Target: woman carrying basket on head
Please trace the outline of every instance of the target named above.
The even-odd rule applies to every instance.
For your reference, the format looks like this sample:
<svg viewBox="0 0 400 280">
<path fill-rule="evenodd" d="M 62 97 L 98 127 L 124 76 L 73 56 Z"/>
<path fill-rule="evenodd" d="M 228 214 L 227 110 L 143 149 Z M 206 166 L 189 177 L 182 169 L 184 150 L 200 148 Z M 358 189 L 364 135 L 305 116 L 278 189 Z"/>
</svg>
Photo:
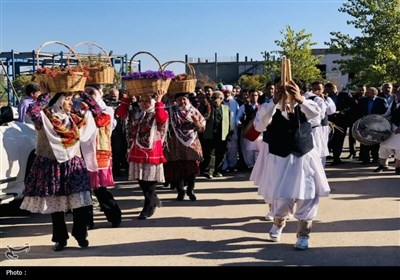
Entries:
<svg viewBox="0 0 400 280">
<path fill-rule="evenodd" d="M 165 93 L 163 90 L 159 90 L 153 95 L 141 95 L 140 100 L 140 111 L 128 117 L 132 118 L 128 122 L 127 130 L 129 173 L 128 180 L 138 180 L 140 188 L 143 192 L 145 200 L 143 208 L 138 218 L 142 220 L 152 216 L 154 214 L 156 207 L 160 207 L 161 203 L 155 192 L 157 182 L 164 182 L 164 175 L 163 164 L 166 160 L 163 153 L 163 142 L 167 128 L 168 114 L 163 104 L 162 99 Z M 127 119 L 129 107 L 132 98 L 123 98 L 120 106 L 117 108 L 116 113 L 123 119 Z"/>
<path fill-rule="evenodd" d="M 53 229 L 52 241 L 55 242 L 54 251 L 62 251 L 67 244 L 68 233 L 65 221 L 65 213 L 72 210 L 73 214 L 73 223 L 72 234 L 76 239 L 80 247 L 86 247 L 90 244 L 87 239 L 87 224 L 89 213 L 89 208 L 92 204 L 89 179 L 86 165 L 81 152 L 81 143 L 87 141 L 96 129 L 89 120 L 92 116 L 91 114 L 81 115 L 72 113 L 72 93 L 58 92 L 50 99 L 49 89 L 41 82 L 41 89 L 43 93 L 29 108 L 27 112 L 35 125 L 37 133 L 37 140 L 36 157 L 25 183 L 24 199 L 20 208 L 35 213 L 51 214 Z M 95 101 L 84 92 L 81 97 L 95 116 L 100 114 L 101 110 Z"/>
<path fill-rule="evenodd" d="M 121 223 L 121 211 L 111 192 L 107 188 L 115 186 L 112 171 L 111 135 L 113 127 L 114 115 L 114 110 L 105 104 L 102 98 L 103 94 L 102 90 L 103 86 L 99 85 L 85 86 L 85 92 L 95 100 L 101 109 L 101 114 L 94 118 L 96 130 L 92 136 L 92 140 L 88 146 L 83 146 L 92 152 L 84 154 L 86 163 L 87 163 L 92 190 L 100 205 L 100 208 L 104 213 L 108 221 L 111 223 L 112 227 L 118 227 Z M 94 228 L 93 211 L 93 207 L 92 205 L 88 226 L 89 230 Z M 85 108 L 85 103 L 81 105 Z"/>
</svg>

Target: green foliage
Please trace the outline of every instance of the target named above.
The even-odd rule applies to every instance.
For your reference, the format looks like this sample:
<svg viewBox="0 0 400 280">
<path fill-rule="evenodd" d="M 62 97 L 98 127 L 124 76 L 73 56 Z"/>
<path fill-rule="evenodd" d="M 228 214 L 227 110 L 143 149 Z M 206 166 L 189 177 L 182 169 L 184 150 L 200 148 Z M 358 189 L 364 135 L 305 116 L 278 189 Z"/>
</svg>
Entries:
<svg viewBox="0 0 400 280">
<path fill-rule="evenodd" d="M 7 104 L 7 94 L 5 89 L 6 87 L 5 77 L 4 75 L 0 75 L 0 107 Z"/>
<path fill-rule="evenodd" d="M 312 47 L 317 43 L 311 41 L 312 34 L 306 34 L 304 29 L 297 33 L 289 26 L 287 26 L 285 31 L 279 32 L 284 36 L 284 40 L 276 40 L 275 42 L 281 50 L 269 52 L 264 52 L 265 68 L 265 78 L 267 82 L 273 81 L 276 76 L 280 76 L 281 61 L 283 56 L 285 56 L 291 60 L 292 72 L 292 78 L 306 82 L 311 82 L 323 79 L 320 70 L 315 66 L 320 63 L 320 58 L 312 54 Z M 278 58 L 277 60 L 273 54 L 278 54 Z"/>
<path fill-rule="evenodd" d="M 240 84 L 242 88 L 253 89 L 259 90 L 263 90 L 265 86 L 265 77 L 262 75 L 242 75 L 240 78 Z"/>
<path fill-rule="evenodd" d="M 340 53 L 344 57 L 349 55 L 352 59 L 342 59 L 335 62 L 339 64 L 339 68 L 342 73 L 354 73 L 354 78 L 350 81 L 350 85 L 360 84 L 379 85 L 385 82 L 400 83 L 400 0 L 347 0 L 338 11 L 349 14 L 353 19 L 347 21 L 347 24 L 352 26 L 360 31 L 360 35 L 352 38 L 348 34 L 344 34 L 340 32 L 331 32 L 332 38 L 324 44 L 329 45 L 331 51 Z"/>
<path fill-rule="evenodd" d="M 13 85 L 20 99 L 22 99 L 25 95 L 25 88 L 27 84 L 32 83 L 32 75 L 18 75 L 13 82 Z"/>
<path fill-rule="evenodd" d="M 292 75 L 294 79 L 300 80 L 306 82 L 311 82 L 322 79 L 321 72 L 316 66 L 320 61 L 320 57 L 312 55 L 312 46 L 317 44 L 311 41 L 312 34 L 306 34 L 304 29 L 297 33 L 288 25 L 285 32 L 281 31 L 280 33 L 284 35 L 284 40 L 276 40 L 275 43 L 283 49 L 280 51 L 276 51 L 280 56 L 281 59 L 284 56 L 291 60 L 292 71 Z"/>
</svg>

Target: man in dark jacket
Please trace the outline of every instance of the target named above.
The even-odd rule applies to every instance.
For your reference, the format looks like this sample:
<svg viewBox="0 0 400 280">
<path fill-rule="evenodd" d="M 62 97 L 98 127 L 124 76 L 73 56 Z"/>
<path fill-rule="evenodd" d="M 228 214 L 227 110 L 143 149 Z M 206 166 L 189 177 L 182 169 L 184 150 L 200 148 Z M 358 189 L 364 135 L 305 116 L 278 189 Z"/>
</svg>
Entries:
<svg viewBox="0 0 400 280">
<path fill-rule="evenodd" d="M 361 98 L 358 107 L 358 117 L 363 117 L 372 114 L 377 114 L 382 115 L 386 113 L 388 109 L 388 106 L 386 100 L 382 98 L 377 96 L 378 92 L 377 88 L 373 87 L 369 87 L 366 92 L 365 97 Z M 362 164 L 370 164 L 370 154 L 371 154 L 373 162 L 378 163 L 379 158 L 378 154 L 379 148 L 379 144 L 372 145 L 368 146 L 360 143 L 360 159 L 362 162 Z"/>
<path fill-rule="evenodd" d="M 355 102 L 351 94 L 347 92 L 338 92 L 336 86 L 331 83 L 327 83 L 325 86 L 325 91 L 328 95 L 334 102 L 336 106 L 336 112 L 333 114 L 328 116 L 328 120 L 334 123 L 337 128 L 334 131 L 332 139 L 329 143 L 329 148 L 333 154 L 333 160 L 332 165 L 341 164 L 340 156 L 342 152 L 344 140 L 345 138 L 347 129 L 351 124 L 354 117 L 355 109 Z"/>
</svg>

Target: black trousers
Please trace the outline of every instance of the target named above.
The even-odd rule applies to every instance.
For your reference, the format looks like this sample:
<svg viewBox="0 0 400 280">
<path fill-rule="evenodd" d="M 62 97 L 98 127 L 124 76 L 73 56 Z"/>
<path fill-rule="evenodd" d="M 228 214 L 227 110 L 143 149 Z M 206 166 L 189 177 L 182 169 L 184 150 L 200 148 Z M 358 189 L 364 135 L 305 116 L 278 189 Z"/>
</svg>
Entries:
<svg viewBox="0 0 400 280">
<path fill-rule="evenodd" d="M 367 146 L 367 145 L 360 144 L 360 152 L 359 156 L 360 160 L 364 163 L 369 163 L 372 156 L 373 163 L 374 162 L 378 162 L 379 158 L 379 144 Z"/>
<path fill-rule="evenodd" d="M 203 147 L 202 145 L 203 152 L 203 156 L 204 160 L 201 164 L 201 171 L 204 172 L 210 172 L 210 168 L 211 154 L 214 149 L 215 157 L 215 162 L 214 173 L 220 172 L 221 173 L 222 171 L 222 167 L 224 159 L 226 152 L 227 142 L 226 140 L 222 141 L 223 140 L 209 139 L 203 139 L 204 145 Z"/>
<path fill-rule="evenodd" d="M 89 213 L 89 209 L 87 206 L 78 208 L 72 210 L 73 216 L 73 222 L 72 235 L 77 240 L 85 239 L 87 235 L 87 225 Z M 52 219 L 53 231 L 52 242 L 63 242 L 70 238 L 69 237 L 67 228 L 65 220 L 65 212 L 56 212 L 51 214 Z"/>
<path fill-rule="evenodd" d="M 189 176 L 191 177 L 186 176 L 186 178 L 179 181 L 171 182 L 171 187 L 172 185 L 176 189 L 179 194 L 183 194 L 184 193 L 184 189 L 185 181 L 187 184 L 187 194 L 192 193 L 194 189 L 195 185 L 195 176 Z"/>
<path fill-rule="evenodd" d="M 351 127 L 350 126 L 349 133 L 349 150 L 350 154 L 355 155 L 356 153 L 355 144 L 356 146 L 356 141 L 353 136 Z"/>
<path fill-rule="evenodd" d="M 161 203 L 155 192 L 157 181 L 149 181 L 139 180 L 139 185 L 144 195 L 145 200 L 143 210 L 142 208 L 141 214 L 145 215 L 149 218 L 153 214 L 156 208 L 161 206 Z"/>
<path fill-rule="evenodd" d="M 121 222 L 121 216 L 122 214 L 120 209 L 111 192 L 105 187 L 101 187 L 93 190 L 93 192 L 97 199 L 100 205 L 101 210 L 103 211 L 108 221 L 114 224 L 117 224 Z M 93 206 L 91 206 L 91 219 L 89 223 L 89 224 L 93 224 Z"/>
<path fill-rule="evenodd" d="M 341 127 L 342 130 L 343 128 L 343 132 L 342 132 L 337 129 L 334 130 L 334 133 L 332 139 L 329 143 L 329 147 L 333 154 L 333 162 L 338 161 L 340 160 L 340 156 L 342 152 L 347 129 L 347 127 Z"/>
</svg>

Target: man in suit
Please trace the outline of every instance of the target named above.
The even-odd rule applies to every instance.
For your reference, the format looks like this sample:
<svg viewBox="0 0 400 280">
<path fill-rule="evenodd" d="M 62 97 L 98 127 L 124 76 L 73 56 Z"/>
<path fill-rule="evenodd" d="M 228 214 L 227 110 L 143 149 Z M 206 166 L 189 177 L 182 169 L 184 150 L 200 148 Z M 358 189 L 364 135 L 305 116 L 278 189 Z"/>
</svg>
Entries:
<svg viewBox="0 0 400 280">
<path fill-rule="evenodd" d="M 360 118 L 371 114 L 377 114 L 382 115 L 386 113 L 388 109 L 388 106 L 386 100 L 382 98 L 377 96 L 378 94 L 378 89 L 374 87 L 369 87 L 366 92 L 365 97 L 361 98 L 358 107 L 358 115 Z M 379 148 L 379 144 L 373 145 L 368 146 L 360 143 L 360 159 L 362 162 L 362 164 L 370 164 L 370 155 L 371 153 L 373 163 L 378 163 L 379 158 L 378 154 Z"/>
<path fill-rule="evenodd" d="M 334 102 L 336 106 L 336 112 L 328 116 L 328 120 L 334 123 L 338 128 L 334 130 L 334 133 L 331 141 L 329 144 L 329 148 L 333 154 L 333 160 L 332 165 L 341 164 L 340 156 L 342 152 L 344 140 L 346 135 L 347 128 L 351 125 L 353 117 L 355 110 L 355 102 L 350 93 L 346 92 L 338 92 L 336 86 L 331 83 L 327 83 L 325 86 L 325 92 Z"/>
</svg>

